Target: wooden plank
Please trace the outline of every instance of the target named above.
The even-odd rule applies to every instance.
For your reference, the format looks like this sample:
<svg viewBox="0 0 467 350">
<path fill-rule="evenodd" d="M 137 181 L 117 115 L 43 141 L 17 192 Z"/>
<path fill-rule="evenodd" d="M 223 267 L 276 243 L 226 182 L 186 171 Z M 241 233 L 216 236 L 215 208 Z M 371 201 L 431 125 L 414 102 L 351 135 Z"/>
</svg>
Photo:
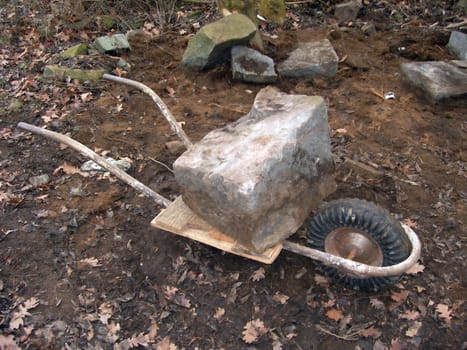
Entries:
<svg viewBox="0 0 467 350">
<path fill-rule="evenodd" d="M 246 247 L 241 245 L 232 238 L 219 231 L 207 223 L 198 216 L 185 204 L 180 196 L 165 209 L 162 210 L 157 217 L 152 220 L 151 226 L 200 242 L 227 252 L 267 264 L 271 264 L 277 257 L 282 249 L 282 244 L 278 244 L 271 248 L 260 254 L 251 251 Z"/>
</svg>

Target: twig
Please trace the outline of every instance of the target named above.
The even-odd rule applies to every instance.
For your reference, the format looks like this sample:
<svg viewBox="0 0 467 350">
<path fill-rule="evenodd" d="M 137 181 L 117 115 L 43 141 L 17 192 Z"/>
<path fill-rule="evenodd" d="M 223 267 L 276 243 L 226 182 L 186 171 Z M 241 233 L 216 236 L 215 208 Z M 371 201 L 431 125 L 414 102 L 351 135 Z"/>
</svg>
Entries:
<svg viewBox="0 0 467 350">
<path fill-rule="evenodd" d="M 174 173 L 174 171 L 168 166 L 162 162 L 159 161 L 147 155 L 146 156 L 147 158 L 156 163 L 164 167 L 169 171 L 172 173 Z"/>
<path fill-rule="evenodd" d="M 188 150 L 193 144 L 185 133 L 168 108 L 159 96 L 151 89 L 147 86 L 139 82 L 129 79 L 119 77 L 107 74 L 103 74 L 103 79 L 123 84 L 134 87 L 149 95 L 156 104 L 163 114 L 166 119 L 169 123 L 172 129 L 177 135 L 183 143 Z"/>
<path fill-rule="evenodd" d="M 384 100 L 385 98 L 383 94 L 377 91 L 375 90 L 377 89 L 371 88 L 370 87 L 369 91 L 376 96 L 379 97 Z"/>
<path fill-rule="evenodd" d="M 324 333 L 335 337 L 339 339 L 348 341 L 352 340 L 356 340 L 356 336 L 361 332 L 359 331 L 355 332 L 345 336 L 341 336 L 332 332 L 327 330 L 319 325 L 316 325 L 316 328 L 320 331 Z"/>
<path fill-rule="evenodd" d="M 87 147 L 75 140 L 65 135 L 28 124 L 26 123 L 20 122 L 17 127 L 34 133 L 64 144 L 74 149 L 83 155 L 89 158 L 110 172 L 118 178 L 127 184 L 151 198 L 158 204 L 164 207 L 166 207 L 172 202 L 132 177 L 116 166 L 110 163 L 105 159 L 97 154 Z"/>
<path fill-rule="evenodd" d="M 467 25 L 467 19 L 466 19 L 461 22 L 457 23 L 453 23 L 445 27 L 447 29 L 452 29 L 461 27 L 465 25 Z"/>
<path fill-rule="evenodd" d="M 214 106 L 219 108 L 228 110 L 239 113 L 246 114 L 246 112 L 239 109 L 236 109 L 223 106 L 216 103 L 209 103 L 209 106 Z"/>
</svg>

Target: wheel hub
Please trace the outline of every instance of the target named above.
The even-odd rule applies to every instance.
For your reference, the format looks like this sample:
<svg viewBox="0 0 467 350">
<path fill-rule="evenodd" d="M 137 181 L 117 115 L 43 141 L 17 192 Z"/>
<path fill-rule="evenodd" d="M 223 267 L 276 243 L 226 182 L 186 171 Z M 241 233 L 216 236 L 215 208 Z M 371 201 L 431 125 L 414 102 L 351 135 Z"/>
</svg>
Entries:
<svg viewBox="0 0 467 350">
<path fill-rule="evenodd" d="M 377 242 L 368 234 L 360 230 L 353 228 L 339 228 L 329 233 L 326 238 L 324 243 L 326 252 L 340 257 L 345 258 L 369 265 L 374 266 L 382 266 L 383 262 L 383 253 Z"/>
</svg>

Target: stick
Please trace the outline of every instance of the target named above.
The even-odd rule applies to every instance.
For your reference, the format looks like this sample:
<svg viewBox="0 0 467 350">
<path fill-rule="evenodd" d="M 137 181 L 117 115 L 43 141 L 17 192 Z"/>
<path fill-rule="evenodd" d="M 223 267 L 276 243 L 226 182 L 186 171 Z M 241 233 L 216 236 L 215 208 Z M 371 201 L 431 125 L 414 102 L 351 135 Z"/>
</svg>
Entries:
<svg viewBox="0 0 467 350">
<path fill-rule="evenodd" d="M 139 82 L 133 80 L 115 76 L 114 75 L 104 74 L 102 78 L 111 81 L 115 82 L 120 83 L 134 87 L 149 95 L 156 104 L 163 114 L 166 119 L 169 123 L 172 129 L 177 135 L 183 143 L 188 150 L 193 145 L 184 131 L 178 123 L 168 108 L 159 96 L 151 89 L 147 86 Z"/>
<path fill-rule="evenodd" d="M 18 127 L 31 132 L 64 144 L 67 145 L 80 153 L 84 156 L 91 159 L 98 164 L 110 172 L 118 178 L 130 186 L 141 192 L 145 195 L 151 198 L 158 204 L 166 208 L 171 202 L 171 201 L 154 191 L 126 173 L 122 170 L 94 152 L 90 149 L 77 141 L 65 135 L 38 127 L 23 122 L 19 122 Z"/>
</svg>

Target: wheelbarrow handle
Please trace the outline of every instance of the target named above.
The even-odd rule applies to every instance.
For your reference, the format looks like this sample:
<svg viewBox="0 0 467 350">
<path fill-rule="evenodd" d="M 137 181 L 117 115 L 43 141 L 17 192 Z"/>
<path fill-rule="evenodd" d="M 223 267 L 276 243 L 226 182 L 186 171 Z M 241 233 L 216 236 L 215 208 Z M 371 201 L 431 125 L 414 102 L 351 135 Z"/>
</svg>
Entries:
<svg viewBox="0 0 467 350">
<path fill-rule="evenodd" d="M 411 253 L 407 259 L 395 265 L 379 267 L 368 265 L 330 254 L 314 249 L 295 243 L 288 241 L 284 241 L 282 244 L 284 249 L 292 252 L 301 255 L 317 260 L 328 266 L 333 267 L 353 276 L 362 278 L 375 277 L 383 277 L 400 275 L 406 271 L 411 267 L 419 260 L 421 252 L 421 243 L 417 235 L 409 226 L 402 224 L 405 233 L 411 244 L 412 248 Z"/>
</svg>

